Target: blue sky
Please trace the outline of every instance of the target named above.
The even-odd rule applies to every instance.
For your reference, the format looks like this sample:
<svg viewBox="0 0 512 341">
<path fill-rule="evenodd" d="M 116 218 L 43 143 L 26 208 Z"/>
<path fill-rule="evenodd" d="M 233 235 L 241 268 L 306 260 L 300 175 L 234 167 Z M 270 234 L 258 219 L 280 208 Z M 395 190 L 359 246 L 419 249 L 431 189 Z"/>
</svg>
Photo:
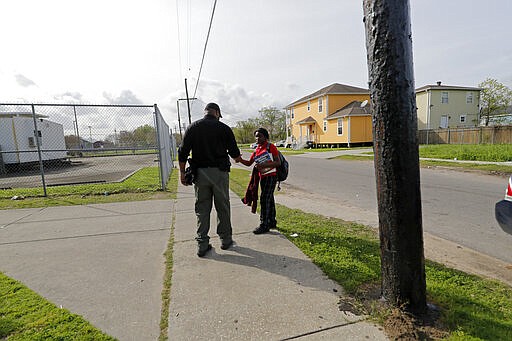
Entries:
<svg viewBox="0 0 512 341">
<path fill-rule="evenodd" d="M 0 102 L 115 103 L 157 103 L 172 128 L 176 121 L 176 100 L 185 96 L 184 77 L 188 79 L 190 96 L 194 93 L 211 12 L 214 0 L 143 1 L 19 0 L 0 2 L 2 53 L 0 57 Z M 280 107 L 334 82 L 364 87 L 368 82 L 362 5 L 362 1 L 319 0 L 315 1 L 293 0 L 269 1 L 218 0 L 203 68 L 196 95 L 203 102 L 216 101 L 222 107 L 224 119 L 228 124 L 257 115 L 258 110 L 266 105 Z M 512 1 L 436 0 L 426 1 L 410 0 L 416 87 L 441 81 L 448 85 L 475 86 L 488 77 L 495 78 L 512 88 L 512 50 L 509 18 L 512 11 Z M 202 114 L 203 103 L 197 101 L 193 106 L 192 117 L 197 120 Z"/>
</svg>

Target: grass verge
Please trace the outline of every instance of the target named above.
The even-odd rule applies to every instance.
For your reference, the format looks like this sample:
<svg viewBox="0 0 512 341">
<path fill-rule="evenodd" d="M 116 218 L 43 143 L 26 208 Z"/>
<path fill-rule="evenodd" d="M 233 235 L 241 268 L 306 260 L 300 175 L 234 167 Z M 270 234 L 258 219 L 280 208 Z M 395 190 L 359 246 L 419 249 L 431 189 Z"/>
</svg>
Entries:
<svg viewBox="0 0 512 341">
<path fill-rule="evenodd" d="M 170 303 L 170 296 L 172 280 L 173 256 L 174 234 L 176 216 L 176 212 L 173 208 L 172 220 L 170 234 L 166 250 L 164 253 L 165 263 L 165 267 L 163 283 L 163 287 L 161 295 L 162 301 L 160 325 L 160 330 L 159 341 L 164 341 L 168 340 L 168 335 Z M 178 183 L 178 172 L 173 172 L 169 181 L 169 184 L 173 193 L 177 193 Z M 174 208 L 176 208 L 176 197 L 174 203 Z"/>
<path fill-rule="evenodd" d="M 358 296 L 366 287 L 380 283 L 380 256 L 378 236 L 374 228 L 291 209 L 281 205 L 276 206 L 279 231 L 298 247 L 331 278 L 343 286 L 349 295 Z M 437 263 L 426 261 L 427 290 L 428 300 L 441 308 L 440 321 L 448 331 L 447 340 L 512 340 L 512 289 L 498 282 L 484 279 L 442 266 Z M 230 188 L 242 198 L 249 178 L 249 171 L 241 169 L 232 169 L 230 179 Z M 376 318 L 381 312 L 373 311 Z M 290 237 L 296 233 L 298 237 Z"/>
<path fill-rule="evenodd" d="M 442 167 L 463 170 L 473 170 L 487 172 L 491 174 L 502 174 L 507 176 L 512 173 L 512 166 L 492 164 L 461 163 L 458 162 L 448 161 L 420 160 L 420 167 Z M 373 161 L 373 155 L 367 155 L 361 154 L 359 155 L 342 155 L 332 158 L 333 159 L 349 160 L 362 161 Z"/>
<path fill-rule="evenodd" d="M 122 182 L 117 183 L 72 185 L 55 187 L 49 187 L 47 192 L 48 196 L 43 198 L 42 188 L 23 188 L 0 190 L 0 209 L 31 208 L 38 207 L 91 204 L 94 203 L 102 203 L 143 200 L 175 198 L 177 192 L 172 190 L 162 191 L 160 189 L 159 171 L 158 167 L 149 167 L 140 169 Z M 14 196 L 20 196 L 24 198 L 23 200 L 10 200 Z"/>
<path fill-rule="evenodd" d="M 512 144 L 488 144 L 470 145 L 462 144 L 458 145 L 448 144 L 442 144 L 440 145 L 421 145 L 419 151 L 420 157 L 431 158 L 452 159 L 456 158 L 459 160 L 482 161 L 493 161 L 497 162 L 512 161 Z"/>
<path fill-rule="evenodd" d="M 71 313 L 65 309 L 60 309 L 17 281 L 6 276 L 0 272 L 0 340 L 116 340 L 97 329 L 81 317 Z M 171 230 L 168 246 L 164 254 L 165 260 L 165 269 L 162 296 L 162 304 L 161 333 L 160 340 L 166 340 L 167 336 L 172 268 L 172 257 L 173 231 Z M 81 199 L 80 203 L 99 203 L 105 199 L 109 202 L 116 201 L 143 200 L 152 193 L 121 193 L 117 195 L 106 197 L 92 195 Z M 75 196 L 71 195 L 66 197 L 48 198 L 31 198 L 37 203 L 46 205 L 50 202 L 57 204 L 76 204 Z M 173 171 L 169 181 L 166 196 L 176 197 L 178 181 L 178 172 Z M 140 174 L 130 181 L 140 181 L 144 182 L 154 175 L 151 170 Z"/>
<path fill-rule="evenodd" d="M 65 309 L 60 309 L 19 282 L 0 273 L 0 340 L 7 340 L 11 341 L 20 340 L 115 340 L 115 339 L 103 333 L 81 317 L 71 313 Z"/>
</svg>

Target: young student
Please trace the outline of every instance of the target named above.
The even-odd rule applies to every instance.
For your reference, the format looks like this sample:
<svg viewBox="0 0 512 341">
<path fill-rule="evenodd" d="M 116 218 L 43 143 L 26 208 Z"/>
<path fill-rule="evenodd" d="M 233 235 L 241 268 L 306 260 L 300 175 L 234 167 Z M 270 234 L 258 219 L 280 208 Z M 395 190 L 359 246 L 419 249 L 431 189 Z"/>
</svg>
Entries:
<svg viewBox="0 0 512 341">
<path fill-rule="evenodd" d="M 261 192 L 260 199 L 261 208 L 260 221 L 260 225 L 252 232 L 255 234 L 262 234 L 267 232 L 271 229 L 276 228 L 276 211 L 275 206 L 274 193 L 277 182 L 277 172 L 276 167 L 280 166 L 281 162 L 279 158 L 278 151 L 274 144 L 269 142 L 269 132 L 264 128 L 258 128 L 254 133 L 257 144 L 256 150 L 251 155 L 249 161 L 242 158 L 238 161 L 247 166 L 250 166 L 254 163 L 259 172 Z"/>
</svg>

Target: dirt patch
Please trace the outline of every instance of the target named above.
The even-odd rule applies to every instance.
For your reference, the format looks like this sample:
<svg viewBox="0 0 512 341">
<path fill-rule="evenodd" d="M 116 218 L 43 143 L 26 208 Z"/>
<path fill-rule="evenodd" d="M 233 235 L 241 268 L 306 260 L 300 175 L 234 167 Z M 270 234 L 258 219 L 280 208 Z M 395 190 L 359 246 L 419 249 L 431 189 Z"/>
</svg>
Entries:
<svg viewBox="0 0 512 341">
<path fill-rule="evenodd" d="M 439 321 L 439 312 L 430 308 L 425 315 L 418 317 L 412 315 L 397 308 L 392 308 L 384 321 L 384 329 L 387 335 L 393 340 L 405 340 L 409 341 L 418 340 L 437 340 L 445 338 L 449 336 L 449 333 L 443 325 Z"/>
<path fill-rule="evenodd" d="M 339 303 L 339 310 L 346 311 L 359 315 L 370 315 L 376 318 L 383 327 L 386 334 L 391 340 L 411 341 L 422 340 L 437 340 L 445 338 L 449 336 L 448 330 L 440 321 L 440 310 L 433 305 L 428 304 L 428 309 L 426 313 L 420 316 L 416 316 L 402 309 L 390 306 L 386 301 L 381 298 L 380 288 L 380 284 L 373 284 L 362 287 L 354 296 L 349 296 L 341 297 Z"/>
</svg>

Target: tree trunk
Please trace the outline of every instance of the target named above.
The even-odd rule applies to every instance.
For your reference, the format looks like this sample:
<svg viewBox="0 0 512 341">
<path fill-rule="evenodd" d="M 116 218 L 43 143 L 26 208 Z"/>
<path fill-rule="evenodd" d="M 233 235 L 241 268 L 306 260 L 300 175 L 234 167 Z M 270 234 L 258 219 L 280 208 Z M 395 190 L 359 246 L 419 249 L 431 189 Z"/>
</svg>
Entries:
<svg viewBox="0 0 512 341">
<path fill-rule="evenodd" d="M 384 298 L 391 303 L 415 313 L 424 313 L 426 309 L 426 290 L 423 245 L 420 185 L 416 106 L 412 56 L 412 45 L 409 0 L 364 0 L 364 15 L 370 92 L 373 110 L 374 160 L 377 186 L 380 244 L 381 250 L 382 292 Z"/>
</svg>

